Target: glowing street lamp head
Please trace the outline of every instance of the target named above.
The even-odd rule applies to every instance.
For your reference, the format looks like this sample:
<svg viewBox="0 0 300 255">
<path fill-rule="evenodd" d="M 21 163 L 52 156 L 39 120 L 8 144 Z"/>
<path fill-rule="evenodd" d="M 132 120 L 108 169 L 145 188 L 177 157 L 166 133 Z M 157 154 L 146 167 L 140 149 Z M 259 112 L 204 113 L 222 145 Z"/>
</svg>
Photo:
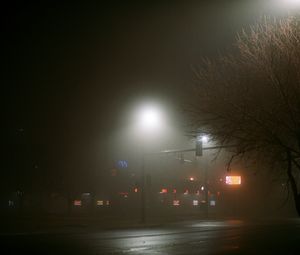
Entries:
<svg viewBox="0 0 300 255">
<path fill-rule="evenodd" d="M 157 126 L 160 120 L 160 117 L 158 112 L 157 109 L 156 109 L 152 107 L 147 107 L 143 109 L 141 113 L 141 123 L 146 126 L 154 127 Z"/>
<path fill-rule="evenodd" d="M 160 110 L 156 105 L 150 105 L 152 104 L 148 105 L 145 105 L 140 108 L 138 112 L 138 123 L 140 128 L 144 131 L 154 131 L 160 128 L 162 124 L 163 120 L 161 111 Z"/>
<path fill-rule="evenodd" d="M 207 135 L 199 135 L 197 138 L 197 139 L 199 142 L 208 143 L 209 141 L 209 136 Z"/>
<path fill-rule="evenodd" d="M 207 143 L 209 139 L 207 135 L 203 135 L 201 138 L 201 139 L 203 143 Z"/>
</svg>

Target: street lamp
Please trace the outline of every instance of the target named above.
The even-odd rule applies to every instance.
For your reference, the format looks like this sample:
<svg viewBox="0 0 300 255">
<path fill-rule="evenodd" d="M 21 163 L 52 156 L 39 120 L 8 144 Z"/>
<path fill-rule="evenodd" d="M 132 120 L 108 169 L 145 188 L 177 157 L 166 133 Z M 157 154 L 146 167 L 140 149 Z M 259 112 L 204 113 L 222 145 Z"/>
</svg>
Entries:
<svg viewBox="0 0 300 255">
<path fill-rule="evenodd" d="M 136 114 L 137 119 L 136 121 L 138 125 L 138 132 L 142 134 L 144 136 L 152 135 L 154 134 L 162 128 L 163 124 L 163 115 L 161 110 L 159 106 L 155 104 L 151 103 L 153 104 L 145 104 L 139 107 L 138 110 Z M 142 140 L 145 140 L 145 136 L 144 139 Z"/>
<path fill-rule="evenodd" d="M 155 104 L 146 104 L 139 107 L 136 115 L 138 128 L 137 132 L 142 136 L 142 155 L 141 178 L 141 222 L 144 223 L 146 222 L 146 195 L 145 174 L 145 145 L 146 139 L 154 135 L 158 131 L 162 129 L 163 125 L 163 116 L 161 108 Z"/>
</svg>

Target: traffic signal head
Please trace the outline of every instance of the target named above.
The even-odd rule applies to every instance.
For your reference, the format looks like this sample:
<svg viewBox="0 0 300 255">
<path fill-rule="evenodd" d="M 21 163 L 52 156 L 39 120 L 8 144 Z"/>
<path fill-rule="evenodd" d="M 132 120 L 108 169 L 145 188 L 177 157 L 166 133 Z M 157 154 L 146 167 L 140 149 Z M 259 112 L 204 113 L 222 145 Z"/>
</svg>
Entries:
<svg viewBox="0 0 300 255">
<path fill-rule="evenodd" d="M 203 144 L 202 139 L 197 139 L 196 142 L 196 156 L 202 156 L 203 154 Z"/>
</svg>

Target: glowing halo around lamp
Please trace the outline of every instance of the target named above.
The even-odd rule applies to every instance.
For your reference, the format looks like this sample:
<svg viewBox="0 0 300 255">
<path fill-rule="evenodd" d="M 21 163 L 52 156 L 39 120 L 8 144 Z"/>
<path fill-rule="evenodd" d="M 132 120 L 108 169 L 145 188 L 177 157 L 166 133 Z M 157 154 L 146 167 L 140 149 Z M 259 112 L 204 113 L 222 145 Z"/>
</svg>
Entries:
<svg viewBox="0 0 300 255">
<path fill-rule="evenodd" d="M 300 4 L 300 0 L 283 0 L 283 2 L 287 3 L 285 4 L 295 5 L 299 5 Z"/>
<path fill-rule="evenodd" d="M 141 131 L 145 131 L 154 132 L 162 128 L 163 122 L 163 115 L 161 110 L 157 105 L 153 104 L 146 104 L 141 106 L 140 106 L 137 113 L 137 122 Z"/>
<path fill-rule="evenodd" d="M 300 7 L 300 0 L 277 0 L 282 7 L 292 8 L 299 7 Z"/>
</svg>

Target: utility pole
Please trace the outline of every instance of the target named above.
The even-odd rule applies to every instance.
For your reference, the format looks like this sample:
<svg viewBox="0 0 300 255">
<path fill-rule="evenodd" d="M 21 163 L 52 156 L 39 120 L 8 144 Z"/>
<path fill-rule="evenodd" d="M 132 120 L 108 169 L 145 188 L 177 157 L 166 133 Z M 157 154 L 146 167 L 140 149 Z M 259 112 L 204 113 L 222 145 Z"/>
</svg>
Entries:
<svg viewBox="0 0 300 255">
<path fill-rule="evenodd" d="M 208 186 L 208 175 L 207 166 L 205 163 L 204 170 L 205 171 L 204 178 L 205 176 L 204 180 L 205 184 L 204 183 L 205 197 L 205 217 L 208 218 L 209 204 L 209 195 L 208 191 L 209 193 Z"/>
<path fill-rule="evenodd" d="M 145 174 L 145 154 L 143 151 L 142 155 L 142 159 L 141 176 L 141 222 L 142 224 L 146 223 L 146 195 Z"/>
</svg>

